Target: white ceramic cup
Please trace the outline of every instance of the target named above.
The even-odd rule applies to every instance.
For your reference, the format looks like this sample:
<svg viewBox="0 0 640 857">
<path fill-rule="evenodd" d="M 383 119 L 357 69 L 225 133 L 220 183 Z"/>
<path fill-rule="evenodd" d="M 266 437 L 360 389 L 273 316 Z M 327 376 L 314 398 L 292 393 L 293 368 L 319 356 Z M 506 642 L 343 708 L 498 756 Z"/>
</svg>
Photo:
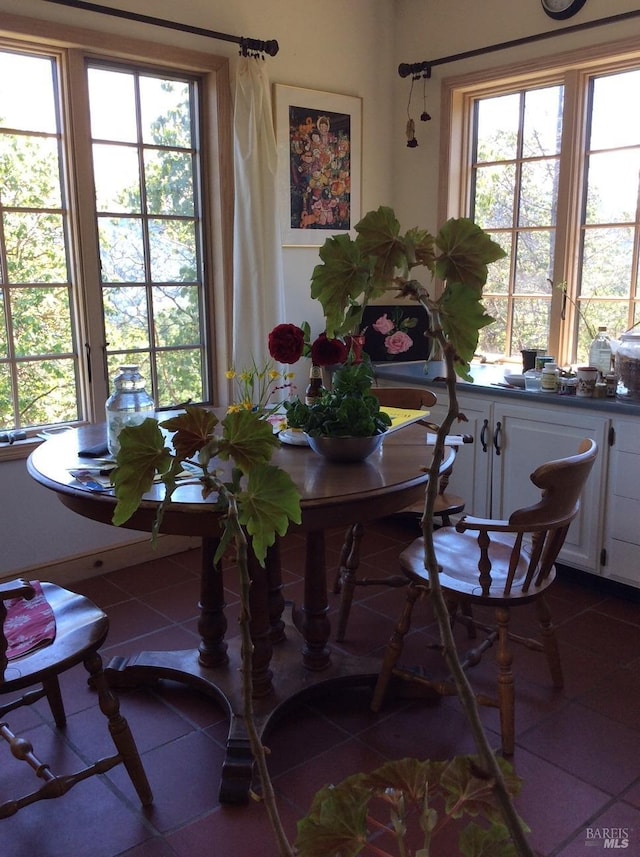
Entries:
<svg viewBox="0 0 640 857">
<path fill-rule="evenodd" d="M 598 369 L 594 367 L 583 366 L 577 368 L 576 372 L 577 376 L 577 386 L 576 395 L 580 397 L 593 397 L 596 382 L 598 375 Z"/>
</svg>

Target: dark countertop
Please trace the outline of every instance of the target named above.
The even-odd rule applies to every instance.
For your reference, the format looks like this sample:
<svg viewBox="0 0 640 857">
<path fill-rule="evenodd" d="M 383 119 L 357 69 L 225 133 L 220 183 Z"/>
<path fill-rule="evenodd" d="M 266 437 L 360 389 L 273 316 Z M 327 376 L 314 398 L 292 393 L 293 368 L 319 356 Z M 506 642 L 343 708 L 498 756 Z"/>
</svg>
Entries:
<svg viewBox="0 0 640 857">
<path fill-rule="evenodd" d="M 490 364 L 472 364 L 471 373 L 474 378 L 473 383 L 458 380 L 458 388 L 461 395 L 475 394 L 487 396 L 497 399 L 508 399 L 516 403 L 550 406 L 556 405 L 590 409 L 620 416 L 640 416 L 640 402 L 633 403 L 609 398 L 589 398 L 561 395 L 557 393 L 534 392 L 497 386 L 504 382 L 505 366 Z M 391 381 L 400 384 L 415 384 L 435 389 L 445 389 L 445 382 L 431 379 L 425 372 L 425 365 L 423 361 L 418 362 L 374 364 L 375 374 L 380 380 Z"/>
</svg>

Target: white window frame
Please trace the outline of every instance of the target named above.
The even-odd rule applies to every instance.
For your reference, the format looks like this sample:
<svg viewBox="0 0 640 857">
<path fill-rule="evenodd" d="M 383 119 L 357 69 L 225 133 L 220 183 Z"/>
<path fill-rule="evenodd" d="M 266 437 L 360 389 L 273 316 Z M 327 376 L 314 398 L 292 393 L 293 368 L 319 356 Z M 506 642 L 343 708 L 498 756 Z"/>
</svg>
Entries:
<svg viewBox="0 0 640 857">
<path fill-rule="evenodd" d="M 203 249 L 209 290 L 206 340 L 209 344 L 208 367 L 212 402 L 217 399 L 216 391 L 224 388 L 231 334 L 231 304 L 233 241 L 233 194 L 231 97 L 228 59 L 210 54 L 22 17 L 0 13 L 0 37 L 4 46 L 22 51 L 46 52 L 57 57 L 65 72 L 59 84 L 71 125 L 64 133 L 90 138 L 88 100 L 85 63 L 87 59 L 117 61 L 137 67 L 180 72 L 198 76 L 201 94 L 203 150 L 204 207 L 210 233 Z M 104 334 L 99 290 L 90 291 L 82 288 L 81 282 L 99 282 L 97 238 L 95 224 L 77 216 L 77 212 L 91 202 L 86 198 L 93 193 L 91 164 L 77 159 L 69 167 L 69 198 L 71 210 L 72 249 L 80 282 L 76 300 L 78 348 L 83 350 L 85 341 L 91 344 L 88 361 L 84 352 L 78 355 L 84 414 L 88 423 L 104 421 L 104 403 L 110 392 L 104 350 Z M 30 432 L 27 440 L 0 444 L 0 460 L 25 458 L 39 439 Z"/>
<path fill-rule="evenodd" d="M 507 65 L 444 79 L 441 91 L 440 179 L 438 199 L 439 223 L 451 217 L 468 216 L 470 208 L 471 176 L 471 125 L 473 101 L 477 98 L 509 93 L 515 90 L 563 83 L 565 104 L 561 157 L 553 280 L 554 284 L 567 283 L 570 300 L 565 305 L 565 320 L 561 320 L 563 297 L 561 289 L 554 289 L 551 298 L 550 325 L 548 347 L 562 365 L 573 363 L 578 313 L 575 307 L 581 226 L 580 222 L 587 128 L 586 93 L 588 79 L 594 75 L 640 68 L 640 50 L 637 39 L 627 39 L 521 63 Z"/>
</svg>

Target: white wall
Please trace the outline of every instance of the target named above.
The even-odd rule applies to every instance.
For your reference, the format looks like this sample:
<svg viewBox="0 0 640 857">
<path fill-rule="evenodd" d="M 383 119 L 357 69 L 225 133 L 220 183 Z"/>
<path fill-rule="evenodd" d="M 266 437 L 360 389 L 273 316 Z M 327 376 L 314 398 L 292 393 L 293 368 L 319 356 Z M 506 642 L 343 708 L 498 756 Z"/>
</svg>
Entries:
<svg viewBox="0 0 640 857">
<path fill-rule="evenodd" d="M 262 39 L 277 39 L 281 49 L 276 57 L 266 60 L 272 82 L 363 97 L 363 145 L 362 212 L 383 204 L 394 205 L 404 229 L 414 224 L 436 230 L 439 135 L 439 92 L 442 79 L 480 68 L 488 68 L 555 53 L 584 45 L 640 35 L 640 19 L 575 35 L 565 35 L 526 46 L 434 68 L 428 87 L 427 109 L 434 119 L 429 123 L 417 122 L 418 149 L 407 149 L 405 131 L 408 82 L 397 75 L 398 63 L 433 59 L 637 9 L 636 0 L 589 0 L 581 12 L 568 22 L 554 22 L 544 14 L 537 0 L 326 0 L 306 7 L 292 0 L 181 0 L 128 0 L 127 10 L 209 29 Z M 55 497 L 32 483 L 22 462 L 0 463 L 1 543 L 0 575 L 64 559 L 120 543 L 127 535 L 108 527 L 86 521 L 60 507 Z M 238 50 L 236 45 L 67 8 L 38 0 L 2 0 L 2 12 L 17 14 L 97 29 L 228 56 L 234 65 Z M 297 323 L 307 318 L 318 330 L 323 316 L 309 298 L 309 281 L 318 250 L 308 248 L 283 249 L 287 296 L 286 319 Z M 421 85 L 414 89 L 413 114 L 421 113 Z M 92 572 L 93 560 L 89 555 L 85 561 L 87 574 Z"/>
</svg>

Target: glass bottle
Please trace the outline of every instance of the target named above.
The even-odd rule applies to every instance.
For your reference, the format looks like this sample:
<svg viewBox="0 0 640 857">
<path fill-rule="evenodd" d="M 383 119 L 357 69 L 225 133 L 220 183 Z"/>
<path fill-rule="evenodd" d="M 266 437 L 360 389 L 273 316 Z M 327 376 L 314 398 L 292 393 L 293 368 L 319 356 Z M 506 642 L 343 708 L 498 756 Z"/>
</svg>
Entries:
<svg viewBox="0 0 640 857">
<path fill-rule="evenodd" d="M 615 358 L 615 365 L 618 381 L 616 397 L 622 401 L 640 402 L 640 333 L 627 333 L 621 335 Z"/>
<path fill-rule="evenodd" d="M 120 431 L 126 426 L 141 424 L 146 418 L 155 416 L 155 403 L 145 388 L 145 382 L 140 373 L 138 365 L 127 365 L 120 367 L 119 372 L 114 379 L 114 392 L 107 400 L 105 407 L 107 426 L 107 444 L 109 452 L 115 458 L 120 448 L 118 438 Z"/>
<path fill-rule="evenodd" d="M 598 369 L 599 373 L 603 377 L 610 373 L 611 369 L 612 353 L 606 326 L 598 327 L 598 332 L 591 344 L 589 350 L 589 365 Z"/>
<path fill-rule="evenodd" d="M 305 392 L 305 404 L 308 406 L 312 406 L 318 402 L 324 393 L 325 389 L 322 383 L 322 371 L 321 367 L 312 364 L 310 371 L 309 382 Z"/>
</svg>

